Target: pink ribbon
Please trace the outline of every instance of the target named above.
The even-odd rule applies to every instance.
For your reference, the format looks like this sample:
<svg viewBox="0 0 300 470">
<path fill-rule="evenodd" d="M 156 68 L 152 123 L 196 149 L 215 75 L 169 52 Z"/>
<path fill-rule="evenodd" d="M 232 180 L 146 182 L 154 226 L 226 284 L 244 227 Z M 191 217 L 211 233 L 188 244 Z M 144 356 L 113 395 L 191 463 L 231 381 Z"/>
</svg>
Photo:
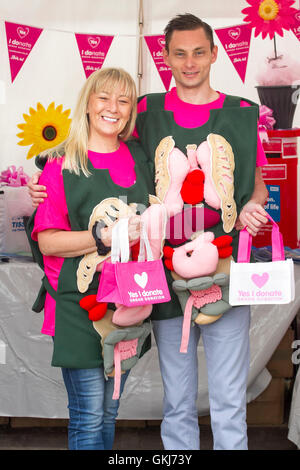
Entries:
<svg viewBox="0 0 300 470">
<path fill-rule="evenodd" d="M 273 110 L 264 105 L 260 105 L 262 106 L 259 106 L 259 119 L 258 128 L 261 141 L 265 141 L 267 142 L 269 141 L 268 137 L 267 130 L 271 130 L 276 122 L 276 121 L 273 117 Z"/>
<path fill-rule="evenodd" d="M 1 172 L 0 175 L 0 183 L 10 186 L 17 187 L 21 186 L 25 186 L 29 182 L 30 178 L 28 175 L 23 172 L 23 167 L 16 168 L 14 165 L 10 165 L 7 170 Z"/>
</svg>

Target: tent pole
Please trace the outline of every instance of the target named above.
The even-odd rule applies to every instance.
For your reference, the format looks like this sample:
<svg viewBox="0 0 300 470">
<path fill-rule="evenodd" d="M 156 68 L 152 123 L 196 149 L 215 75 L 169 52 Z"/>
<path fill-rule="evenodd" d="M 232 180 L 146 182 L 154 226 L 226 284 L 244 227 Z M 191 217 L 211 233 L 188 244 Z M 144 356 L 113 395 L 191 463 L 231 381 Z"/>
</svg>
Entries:
<svg viewBox="0 0 300 470">
<path fill-rule="evenodd" d="M 142 52 L 143 32 L 144 21 L 143 4 L 143 0 L 139 0 L 139 35 L 138 56 L 138 95 L 141 95 L 141 86 L 143 75 L 143 56 Z"/>
</svg>

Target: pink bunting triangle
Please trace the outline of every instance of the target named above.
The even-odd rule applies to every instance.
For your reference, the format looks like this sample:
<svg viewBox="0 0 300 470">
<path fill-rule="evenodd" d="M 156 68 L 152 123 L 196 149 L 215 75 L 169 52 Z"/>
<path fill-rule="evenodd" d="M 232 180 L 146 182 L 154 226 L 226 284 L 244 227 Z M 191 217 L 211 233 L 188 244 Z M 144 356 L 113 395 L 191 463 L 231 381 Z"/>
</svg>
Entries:
<svg viewBox="0 0 300 470">
<path fill-rule="evenodd" d="M 300 41 L 300 10 L 298 10 L 295 14 L 295 26 L 291 28 L 293 32 L 299 41 Z"/>
<path fill-rule="evenodd" d="M 144 36 L 146 42 L 157 69 L 161 79 L 167 92 L 169 89 L 172 77 L 172 72 L 170 68 L 164 63 L 162 50 L 165 46 L 165 39 L 164 35 L 156 35 L 154 36 Z"/>
<path fill-rule="evenodd" d="M 252 29 L 249 25 L 245 24 L 224 28 L 216 29 L 214 30 L 223 46 L 227 54 L 243 82 L 245 81 L 251 37 Z"/>
<path fill-rule="evenodd" d="M 90 74 L 102 67 L 107 54 L 113 40 L 114 36 L 108 36 L 92 34 L 75 34 L 75 35 L 80 55 L 85 73 L 87 79 Z"/>
<path fill-rule="evenodd" d="M 10 65 L 11 77 L 12 82 L 14 81 L 21 68 L 25 62 L 41 33 L 43 29 L 20 24 L 8 22 L 5 22 L 9 60 Z"/>
</svg>

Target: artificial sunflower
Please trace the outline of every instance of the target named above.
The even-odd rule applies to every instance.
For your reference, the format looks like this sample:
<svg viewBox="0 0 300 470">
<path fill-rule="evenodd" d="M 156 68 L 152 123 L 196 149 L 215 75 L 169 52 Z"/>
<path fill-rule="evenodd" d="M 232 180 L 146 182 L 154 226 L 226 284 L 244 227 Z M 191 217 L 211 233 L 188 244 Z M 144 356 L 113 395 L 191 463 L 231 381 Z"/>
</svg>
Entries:
<svg viewBox="0 0 300 470">
<path fill-rule="evenodd" d="M 272 40 L 276 33 L 283 37 L 283 29 L 290 30 L 295 24 L 295 19 L 294 15 L 298 11 L 290 6 L 296 2 L 293 0 L 247 0 L 247 3 L 251 6 L 241 10 L 246 16 L 243 21 L 250 23 L 255 30 L 255 38 L 261 33 L 264 40 L 268 34 Z"/>
<path fill-rule="evenodd" d="M 68 117 L 71 111 L 70 109 L 62 111 L 64 105 L 60 105 L 55 108 L 55 104 L 53 101 L 46 110 L 41 103 L 37 103 L 37 111 L 31 107 L 29 109 L 29 114 L 22 114 L 26 123 L 18 124 L 18 128 L 23 131 L 16 135 L 23 140 L 17 143 L 19 145 L 26 146 L 31 145 L 26 158 L 29 159 L 47 149 L 55 147 L 65 140 L 68 134 L 71 121 Z"/>
</svg>

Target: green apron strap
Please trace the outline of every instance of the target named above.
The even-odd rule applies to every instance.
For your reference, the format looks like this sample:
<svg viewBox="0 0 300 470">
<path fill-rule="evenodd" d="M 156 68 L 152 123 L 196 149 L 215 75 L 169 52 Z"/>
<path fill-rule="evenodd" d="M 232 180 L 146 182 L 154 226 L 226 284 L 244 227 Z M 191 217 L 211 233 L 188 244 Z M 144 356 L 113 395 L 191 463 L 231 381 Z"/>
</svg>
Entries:
<svg viewBox="0 0 300 470">
<path fill-rule="evenodd" d="M 147 95 L 147 111 L 160 110 L 164 110 L 165 102 L 165 97 L 166 93 L 154 93 Z"/>
<path fill-rule="evenodd" d="M 51 297 L 55 300 L 57 300 L 57 294 L 56 292 L 49 282 L 48 278 L 45 275 L 42 280 L 42 284 L 39 291 L 38 295 L 32 307 L 33 311 L 38 313 L 42 311 L 44 307 L 47 291 Z"/>
<path fill-rule="evenodd" d="M 223 106 L 223 108 L 226 107 L 240 107 L 241 98 L 237 96 L 227 95 L 226 95 Z"/>
<path fill-rule="evenodd" d="M 257 120 L 259 117 L 259 108 L 258 104 L 248 99 L 242 98 L 238 96 L 228 95 L 226 95 L 224 102 L 223 107 L 236 107 L 236 106 L 240 107 L 241 100 L 242 101 L 248 102 L 250 106 L 253 106 L 257 108 Z"/>
</svg>

